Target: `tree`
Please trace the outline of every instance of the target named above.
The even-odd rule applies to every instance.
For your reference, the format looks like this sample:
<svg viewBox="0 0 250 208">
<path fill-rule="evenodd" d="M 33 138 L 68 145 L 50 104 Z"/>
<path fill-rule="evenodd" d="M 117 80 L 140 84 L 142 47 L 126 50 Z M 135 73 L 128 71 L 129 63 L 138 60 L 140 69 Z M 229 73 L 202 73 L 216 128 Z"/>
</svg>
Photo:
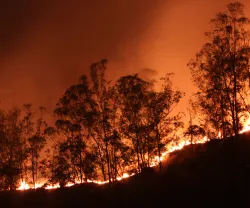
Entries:
<svg viewBox="0 0 250 208">
<path fill-rule="evenodd" d="M 145 139 L 145 134 L 144 134 L 147 124 L 145 115 L 147 107 L 146 105 L 147 101 L 147 96 L 151 88 L 151 83 L 145 81 L 138 76 L 138 74 L 130 75 L 121 77 L 116 83 L 116 87 L 119 95 L 119 106 L 121 114 L 120 119 L 120 132 L 122 133 L 122 137 L 126 138 L 131 142 L 133 150 L 134 150 L 137 163 L 137 170 L 140 172 L 147 165 L 146 158 L 146 153 L 147 151 Z"/>
<path fill-rule="evenodd" d="M 52 168 L 53 170 L 52 166 L 52 162 L 53 156 L 51 154 L 51 147 L 50 147 L 44 151 L 44 155 L 39 164 L 39 167 L 38 168 L 42 178 L 47 179 L 47 180 L 52 178 L 51 173 Z M 43 185 L 45 186 L 48 184 L 46 183 Z M 54 135 L 56 135 L 55 133 L 54 131 Z"/>
<path fill-rule="evenodd" d="M 88 138 L 89 127 L 92 122 L 92 105 L 91 92 L 89 86 L 88 81 L 86 76 L 82 76 L 79 83 L 68 88 L 64 94 L 60 99 L 54 112 L 58 119 L 56 122 L 56 127 L 61 133 L 61 137 L 65 138 L 62 143 L 65 147 L 64 150 L 69 152 L 70 161 L 70 165 L 72 165 L 73 171 L 76 176 L 82 184 L 84 175 L 83 168 L 83 164 L 84 152 L 86 148 L 86 142 L 84 139 Z M 62 157 L 58 156 L 58 161 L 62 161 Z M 59 150 L 59 154 L 63 154 L 63 150 Z"/>
<path fill-rule="evenodd" d="M 230 125 L 234 135 L 238 135 L 242 127 L 242 118 L 247 114 L 247 97 L 249 94 L 248 90 L 249 70 L 249 57 L 250 53 L 249 40 L 249 32 L 246 27 L 250 21 L 244 16 L 243 8 L 245 7 L 239 2 L 227 4 L 227 12 L 220 13 L 211 21 L 212 25 L 212 31 L 205 34 L 209 38 L 209 42 L 204 45 L 199 53 L 197 53 L 195 60 L 191 60 L 189 64 L 194 82 L 198 88 L 197 100 L 200 104 L 202 113 L 206 115 L 208 121 L 212 124 L 216 131 L 221 130 L 224 138 L 231 135 L 228 131 L 228 125 Z"/>
<path fill-rule="evenodd" d="M 54 148 L 55 151 L 55 148 L 58 152 L 53 157 L 51 163 L 49 163 L 51 172 L 49 180 L 49 183 L 54 184 L 52 185 L 59 183 L 60 187 L 64 187 L 68 182 L 75 182 L 76 177 L 75 176 L 75 172 L 71 163 L 71 157 L 69 149 L 68 151 L 68 146 L 67 142 L 60 142 L 59 144 L 58 142 Z"/>
<path fill-rule="evenodd" d="M 86 151 L 85 154 L 84 160 L 83 171 L 84 172 L 86 181 L 91 180 L 96 180 L 97 178 L 97 170 L 96 172 L 97 166 L 97 154 L 93 151 L 94 152 L 90 151 Z"/>
<path fill-rule="evenodd" d="M 173 90 L 173 84 L 171 78 L 173 74 L 168 74 L 161 79 L 163 83 L 161 91 L 157 92 L 153 91 L 149 93 L 148 100 L 148 114 L 149 124 L 152 130 L 153 134 L 153 141 L 155 141 L 156 145 L 160 171 L 161 169 L 161 156 L 162 150 L 165 145 L 172 140 L 171 135 L 172 132 L 176 132 L 177 130 L 182 124 L 180 120 L 181 118 L 181 113 L 174 114 L 173 111 L 184 95 L 184 93 L 178 90 Z"/>
<path fill-rule="evenodd" d="M 190 123 L 187 129 L 184 133 L 184 137 L 186 136 L 190 136 L 190 140 L 192 151 L 192 155 L 194 155 L 194 140 L 198 139 L 203 138 L 206 134 L 205 130 L 201 127 L 197 125 L 193 124 Z"/>
<path fill-rule="evenodd" d="M 31 130 L 30 119 L 31 119 L 29 111 L 25 111 L 23 115 L 21 113 L 21 109 L 17 108 L 14 108 L 8 112 L 1 111 L 0 114 L 0 165 L 1 188 L 7 190 L 5 189 L 11 190 L 16 188 L 19 181 L 24 179 L 27 175 L 26 176 L 28 154 L 27 141 L 27 137 Z M 29 105 L 24 105 L 24 109 L 29 109 Z"/>
<path fill-rule="evenodd" d="M 117 166 L 118 162 L 118 158 L 119 146 L 122 146 L 120 137 L 118 129 L 118 116 L 119 118 L 118 109 L 118 95 L 115 87 L 111 85 L 111 81 L 107 81 L 105 75 L 107 62 L 106 58 L 100 61 L 91 65 L 91 77 L 92 85 L 93 99 L 95 103 L 94 107 L 95 117 L 91 130 L 91 135 L 97 146 L 99 155 L 101 168 L 104 179 L 106 181 L 106 169 L 107 171 L 109 183 L 115 180 L 118 173 Z"/>
<path fill-rule="evenodd" d="M 45 110 L 44 106 L 39 108 L 40 112 L 40 116 L 37 120 L 33 125 L 35 125 L 33 129 L 34 129 L 31 136 L 28 139 L 29 146 L 28 149 L 30 156 L 31 166 L 31 170 L 33 187 L 36 188 L 36 184 L 37 184 L 40 162 L 39 160 L 41 151 L 42 151 L 46 144 L 46 142 L 50 136 L 54 134 L 55 132 L 54 128 L 48 126 L 47 122 L 43 119 L 43 114 Z"/>
<path fill-rule="evenodd" d="M 21 149 L 20 150 L 21 157 L 23 158 L 22 162 L 20 165 L 20 171 L 21 181 L 27 181 L 29 177 L 28 178 L 29 172 L 29 166 L 28 164 L 29 156 L 28 138 L 32 135 L 33 129 L 33 124 L 32 120 L 33 116 L 32 109 L 31 111 L 32 105 L 30 104 L 24 104 L 21 109 L 19 109 L 18 122 L 17 120 L 18 124 L 15 128 L 16 128 L 20 129 L 18 131 L 19 139 L 23 141 L 23 145 L 20 146 Z"/>
<path fill-rule="evenodd" d="M 189 125 L 185 133 L 184 132 L 184 136 L 190 136 L 190 143 L 193 144 L 194 142 L 194 138 L 197 137 L 204 137 L 206 135 L 205 130 L 201 127 L 197 125 L 193 124 L 195 125 L 190 124 L 192 125 Z"/>
<path fill-rule="evenodd" d="M 95 106 L 96 118 L 93 124 L 92 129 L 92 135 L 99 149 L 100 157 L 103 153 L 106 161 L 102 160 L 101 165 L 104 180 L 106 180 L 106 177 L 104 163 L 108 164 L 107 165 L 108 177 L 109 183 L 111 183 L 111 173 L 109 149 L 109 134 L 111 130 L 110 117 L 110 112 L 111 110 L 109 104 L 110 98 L 109 87 L 107 82 L 105 78 L 105 74 L 107 61 L 108 60 L 104 59 L 99 62 L 92 64 L 90 68 L 91 76 L 92 83 L 93 85 L 92 89 L 94 94 Z"/>
</svg>

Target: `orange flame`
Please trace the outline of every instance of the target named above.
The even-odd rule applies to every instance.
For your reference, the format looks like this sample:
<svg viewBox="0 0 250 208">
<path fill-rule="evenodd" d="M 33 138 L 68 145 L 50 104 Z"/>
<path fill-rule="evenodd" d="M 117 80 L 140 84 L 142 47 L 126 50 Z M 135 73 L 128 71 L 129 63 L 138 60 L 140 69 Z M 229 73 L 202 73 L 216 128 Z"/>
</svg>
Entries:
<svg viewBox="0 0 250 208">
<path fill-rule="evenodd" d="M 171 146 L 170 144 L 171 148 L 170 147 L 169 151 L 164 152 L 160 158 L 160 160 L 158 156 L 155 156 L 150 164 L 150 167 L 154 167 L 154 166 L 158 165 L 159 161 L 161 161 L 165 160 L 168 154 L 169 153 L 178 150 L 182 149 L 185 146 L 191 144 L 190 141 L 183 141 L 178 144 L 179 145 Z M 22 181 L 18 190 L 21 190 L 34 189 L 34 187 L 30 187 L 25 181 Z M 106 184 L 110 181 L 87 180 L 87 183 L 94 183 L 99 185 Z M 129 175 L 128 173 L 124 173 L 122 176 L 118 177 L 117 178 L 116 180 L 120 181 L 120 180 L 133 176 L 135 173 Z M 45 187 L 45 189 L 55 189 L 60 187 L 60 185 L 58 184 L 53 184 L 55 185 L 50 185 Z M 196 144 L 200 143 L 204 143 L 207 141 L 207 137 L 205 137 L 201 139 L 197 141 L 196 140 Z M 70 182 L 66 184 L 66 187 L 70 187 L 76 184 L 80 184 L 81 182 L 79 181 L 74 182 L 76 183 L 72 183 Z M 43 184 L 41 183 L 35 185 L 35 189 L 43 186 Z"/>
<path fill-rule="evenodd" d="M 167 157 L 168 154 L 177 150 L 179 150 L 186 146 L 191 144 L 191 142 L 189 141 L 182 141 L 178 143 L 180 144 L 175 145 L 177 144 L 173 145 L 174 144 L 169 145 L 169 150 L 163 153 L 161 157 L 155 156 L 150 164 L 150 167 L 153 167 L 159 164 L 160 161 L 164 161 Z M 43 183 L 39 183 L 34 186 L 36 187 L 30 187 L 25 181 L 21 181 L 19 188 L 16 190 L 21 190 L 34 189 L 39 188 L 43 186 Z M 239 133 L 243 133 L 249 131 L 250 131 L 250 117 L 245 123 L 243 130 Z M 88 180 L 87 179 L 87 183 L 93 183 L 101 185 L 104 184 L 108 183 L 108 181 Z M 208 141 L 208 139 L 206 136 L 196 141 L 195 144 L 200 144 L 204 143 Z M 117 178 L 118 181 L 129 177 L 135 174 L 135 173 L 129 175 L 128 173 L 124 173 L 122 176 Z M 45 189 L 55 189 L 60 187 L 59 183 L 54 185 L 50 185 L 45 187 Z M 68 183 L 67 182 L 66 187 L 70 187 L 76 184 L 80 184 L 82 182 L 78 181 L 74 182 L 76 183 Z M 221 132 L 218 133 L 218 138 L 221 138 Z"/>
<path fill-rule="evenodd" d="M 239 132 L 241 133 L 245 133 L 244 132 L 250 131 L 250 118 L 245 121 L 243 129 Z"/>
<path fill-rule="evenodd" d="M 25 181 L 21 181 L 20 186 L 16 189 L 19 190 L 26 190 L 30 189 L 30 187 Z"/>
</svg>

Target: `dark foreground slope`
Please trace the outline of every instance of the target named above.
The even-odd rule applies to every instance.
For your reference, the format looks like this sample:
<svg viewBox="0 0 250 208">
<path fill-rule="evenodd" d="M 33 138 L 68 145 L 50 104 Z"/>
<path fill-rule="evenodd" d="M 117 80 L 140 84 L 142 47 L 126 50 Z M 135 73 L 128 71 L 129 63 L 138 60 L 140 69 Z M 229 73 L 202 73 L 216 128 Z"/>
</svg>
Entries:
<svg viewBox="0 0 250 208">
<path fill-rule="evenodd" d="M 0 207 L 51 207 L 55 208 L 60 207 L 138 207 L 224 207 L 228 206 L 232 207 L 250 207 L 250 135 L 245 134 L 237 138 L 223 140 L 214 140 L 202 145 L 195 145 L 193 153 L 191 147 L 186 147 L 182 150 L 171 154 L 166 163 L 163 172 L 159 173 L 156 169 L 148 169 L 143 173 L 117 183 L 111 188 L 107 186 L 100 186 L 93 184 L 85 184 L 73 187 L 47 191 L 42 189 L 23 192 L 5 192 L 0 193 Z"/>
</svg>

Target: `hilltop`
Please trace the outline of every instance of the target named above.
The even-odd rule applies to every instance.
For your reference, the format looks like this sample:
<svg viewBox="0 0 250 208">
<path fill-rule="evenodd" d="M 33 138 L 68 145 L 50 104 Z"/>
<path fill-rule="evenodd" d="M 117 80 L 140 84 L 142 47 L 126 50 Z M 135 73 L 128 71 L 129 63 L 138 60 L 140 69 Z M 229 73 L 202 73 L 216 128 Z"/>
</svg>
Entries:
<svg viewBox="0 0 250 208">
<path fill-rule="evenodd" d="M 237 207 L 242 207 L 246 204 L 249 197 L 250 179 L 250 133 L 245 133 L 236 138 L 235 137 L 224 140 L 212 140 L 204 144 L 193 145 L 193 150 L 191 145 L 185 147 L 181 150 L 171 153 L 163 165 L 163 171 L 159 172 L 157 168 L 148 168 L 142 173 L 115 183 L 111 188 L 107 185 L 86 184 L 78 185 L 68 188 L 62 188 L 55 190 L 49 190 L 39 189 L 22 192 L 18 191 L 0 193 L 2 207 L 51 207 L 55 208 L 60 207 L 124 207 L 186 207 L 204 207 L 211 205 L 216 207 L 220 205 L 225 206 L 236 202 Z"/>
</svg>

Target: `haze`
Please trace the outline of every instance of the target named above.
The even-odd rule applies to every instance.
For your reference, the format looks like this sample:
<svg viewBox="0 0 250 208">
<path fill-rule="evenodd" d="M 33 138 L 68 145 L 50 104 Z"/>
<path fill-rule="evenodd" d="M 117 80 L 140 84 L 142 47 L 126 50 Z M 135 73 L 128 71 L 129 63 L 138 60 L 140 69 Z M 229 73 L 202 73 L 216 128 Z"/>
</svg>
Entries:
<svg viewBox="0 0 250 208">
<path fill-rule="evenodd" d="M 43 105 L 52 111 L 56 102 L 68 86 L 76 82 L 80 75 L 88 73 L 90 64 L 104 58 L 109 59 L 108 77 L 114 80 L 123 75 L 139 72 L 143 75 L 157 78 L 168 72 L 175 72 L 175 86 L 186 92 L 186 97 L 181 104 L 181 108 L 186 108 L 187 100 L 194 90 L 192 84 L 189 70 L 186 65 L 189 61 L 201 47 L 205 40 L 203 33 L 209 29 L 209 21 L 216 13 L 226 10 L 226 5 L 231 1 L 225 0 L 118 0 L 86 0 L 78 1 L 54 0 L 52 4 L 50 0 L 36 1 L 32 0 L 22 1 L 11 1 L 1 2 L 0 23 L 1 28 L 0 39 L 1 43 L 0 58 L 0 91 L 1 107 L 7 108 L 29 102 L 39 105 Z M 246 16 L 250 17 L 250 3 L 244 0 Z"/>
</svg>

